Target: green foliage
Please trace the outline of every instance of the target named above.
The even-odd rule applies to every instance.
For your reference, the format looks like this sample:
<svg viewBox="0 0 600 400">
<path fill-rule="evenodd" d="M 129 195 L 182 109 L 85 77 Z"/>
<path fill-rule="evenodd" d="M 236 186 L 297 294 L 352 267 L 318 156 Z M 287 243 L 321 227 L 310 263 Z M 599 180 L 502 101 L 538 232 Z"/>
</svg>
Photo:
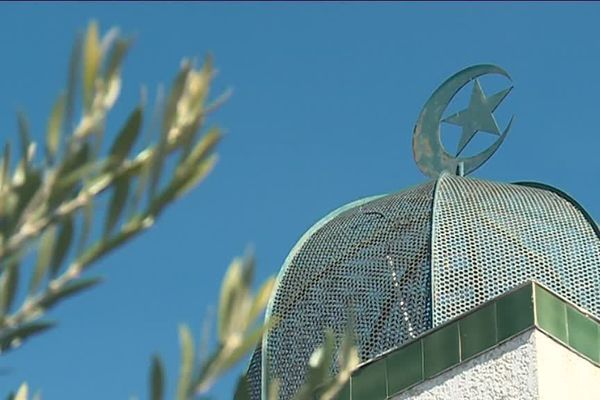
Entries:
<svg viewBox="0 0 600 400">
<path fill-rule="evenodd" d="M 16 393 L 12 393 L 7 396 L 7 400 L 41 400 L 41 396 L 39 392 L 35 394 L 31 397 L 29 395 L 29 388 L 27 384 L 28 383 L 23 383 L 18 389 Z"/>
<path fill-rule="evenodd" d="M 72 52 L 66 89 L 58 97 L 49 115 L 42 153 L 37 152 L 39 145 L 33 141 L 26 117 L 22 112 L 17 117 L 19 145 L 16 156 L 10 143 L 6 144 L 0 166 L 0 351 L 15 349 L 31 336 L 49 329 L 53 324 L 43 319 L 48 310 L 64 300 L 97 284 L 100 279 L 85 276 L 88 268 L 101 258 L 152 226 L 159 215 L 173 202 L 197 185 L 213 167 L 216 161 L 214 149 L 221 137 L 220 131 L 213 127 L 203 129 L 207 114 L 214 105 L 206 103 L 214 73 L 209 59 L 200 70 L 185 60 L 173 83 L 168 101 L 162 108 L 162 121 L 159 137 L 146 144 L 139 142 L 144 125 L 145 107 L 141 104 L 132 111 L 106 152 L 102 152 L 106 119 L 120 93 L 122 63 L 130 45 L 130 40 L 122 37 L 113 28 L 101 38 L 97 23 L 91 22 L 84 36 L 76 41 Z M 33 267 L 26 266 L 30 253 L 36 253 Z M 167 167 L 169 158 L 177 159 L 173 168 Z M 97 237 L 92 237 L 91 232 L 103 232 Z M 100 197 L 106 197 L 108 202 L 99 202 Z M 22 296 L 19 287 L 28 289 Z M 106 210 L 95 204 L 107 204 Z M 93 229 L 97 223 L 104 229 Z M 81 87 L 81 103 L 77 93 Z"/>
<path fill-rule="evenodd" d="M 314 351 L 310 358 L 305 380 L 294 396 L 293 400 L 334 400 L 349 380 L 352 372 L 359 364 L 359 356 L 355 341 L 354 319 L 351 317 L 339 344 L 336 349 L 336 338 L 332 330 L 326 330 L 324 343 Z M 238 381 L 234 397 L 235 400 L 250 400 L 249 385 L 246 376 L 242 376 Z M 272 379 L 267 389 L 266 398 L 270 400 L 279 400 L 279 383 L 278 379 Z"/>
<path fill-rule="evenodd" d="M 164 400 L 164 369 L 162 361 L 159 356 L 154 356 L 152 361 L 150 375 L 150 390 L 151 400 Z"/>
<path fill-rule="evenodd" d="M 261 311 L 264 310 L 275 281 L 271 276 L 254 295 L 252 291 L 252 286 L 255 264 L 252 255 L 234 259 L 227 270 L 221 286 L 219 306 L 217 347 L 209 354 L 197 354 L 190 328 L 186 325 L 181 325 L 179 329 L 181 349 L 181 360 L 176 400 L 190 400 L 206 394 L 214 383 L 216 379 L 245 357 L 250 350 L 255 347 L 264 332 L 272 323 L 262 324 L 259 320 Z M 164 374 L 160 358 L 154 357 L 150 371 L 151 399 L 162 399 Z M 203 336 L 201 343 L 208 339 Z"/>
<path fill-rule="evenodd" d="M 354 334 L 355 334 L 354 326 L 351 322 L 346 328 L 345 333 L 337 353 L 337 374 L 331 377 L 331 370 L 334 368 L 332 363 L 334 352 L 335 340 L 331 331 L 326 332 L 326 339 L 324 345 L 312 354 L 309 366 L 308 378 L 294 400 L 308 399 L 313 397 L 315 392 L 320 400 L 333 400 L 343 387 L 349 380 L 352 372 L 358 365 L 360 360 L 355 342 Z"/>
<path fill-rule="evenodd" d="M 104 256 L 154 225 L 157 218 L 169 205 L 199 184 L 212 169 L 216 161 L 214 150 L 222 136 L 217 127 L 203 128 L 207 115 L 225 100 L 225 94 L 211 104 L 207 103 L 213 73 L 212 60 L 208 57 L 200 70 L 185 60 L 174 80 L 165 103 L 157 105 L 162 118 L 154 143 L 139 144 L 144 126 L 145 106 L 141 104 L 134 108 L 104 155 L 101 150 L 107 116 L 118 98 L 121 87 L 121 66 L 131 42 L 112 29 L 101 38 L 98 25 L 92 21 L 83 37 L 78 38 L 73 46 L 65 91 L 58 96 L 48 118 L 43 155 L 37 153 L 38 144 L 32 141 L 26 116 L 20 112 L 17 117 L 19 144 L 16 158 L 11 143 L 6 143 L 0 162 L 0 354 L 18 347 L 28 338 L 52 328 L 55 323 L 44 319 L 47 312 L 59 303 L 100 283 L 100 278 L 87 276 L 88 268 Z M 195 345 L 191 330 L 187 324 L 180 325 L 181 361 L 175 400 L 191 400 L 206 395 L 218 377 L 239 363 L 277 321 L 259 322 L 275 282 L 271 276 L 254 294 L 252 290 L 255 264 L 252 254 L 232 261 L 222 282 L 218 310 L 216 348 L 209 352 L 204 344 L 208 342 L 207 332 L 203 333 L 199 346 Z M 350 334 L 345 337 L 337 354 L 337 376 L 331 377 L 335 340 L 329 332 L 326 342 L 311 358 L 307 381 L 294 400 L 312 399 L 317 388 L 322 399 L 332 399 L 348 379 L 359 359 Z M 150 365 L 149 384 L 151 400 L 165 400 L 166 373 L 161 357 L 154 356 Z M 30 397 L 28 385 L 24 382 L 16 392 L 8 395 L 9 400 L 41 400 L 40 393 Z M 241 377 L 234 398 L 241 400 L 248 398 L 246 379 Z M 268 388 L 268 399 L 278 400 L 278 383 L 275 379 Z M 24 261 L 29 253 L 36 253 L 33 268 L 29 268 Z M 173 168 L 167 168 L 169 158 L 178 158 Z M 106 211 L 95 204 L 108 204 Z M 18 296 L 27 287 L 24 300 Z M 103 232 L 94 239 L 91 232 Z M 80 86 L 80 104 L 76 93 Z M 97 201 L 104 196 L 108 202 Z M 93 229 L 97 223 L 103 229 Z M 20 282 L 28 277 L 28 284 Z"/>
</svg>

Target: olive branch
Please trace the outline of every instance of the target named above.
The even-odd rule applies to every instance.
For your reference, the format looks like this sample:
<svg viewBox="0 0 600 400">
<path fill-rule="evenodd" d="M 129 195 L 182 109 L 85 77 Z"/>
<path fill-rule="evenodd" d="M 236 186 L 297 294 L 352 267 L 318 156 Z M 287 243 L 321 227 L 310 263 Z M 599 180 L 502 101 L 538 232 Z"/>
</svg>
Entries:
<svg viewBox="0 0 600 400">
<path fill-rule="evenodd" d="M 207 56 L 201 69 L 185 59 L 172 83 L 166 100 L 156 102 L 157 114 L 150 119 L 161 122 L 148 128 L 157 135 L 144 145 L 140 143 L 146 117 L 144 100 L 132 110 L 107 151 L 102 151 L 107 118 L 120 93 L 122 63 L 132 43 L 113 28 L 100 38 L 98 25 L 92 21 L 84 35 L 76 40 L 71 52 L 66 90 L 57 97 L 48 119 L 44 144 L 40 145 L 33 140 L 25 114 L 18 113 L 18 155 L 13 155 L 13 146 L 6 142 L 0 161 L 0 354 L 16 349 L 31 337 L 51 329 L 56 323 L 45 318 L 48 311 L 64 300 L 91 288 L 102 281 L 98 276 L 88 276 L 88 269 L 100 259 L 153 226 L 162 212 L 175 201 L 202 182 L 218 161 L 214 150 L 223 135 L 218 127 L 205 127 L 206 118 L 228 98 L 228 91 L 209 103 L 209 90 L 215 74 L 211 58 Z M 223 280 L 219 299 L 216 348 L 209 352 L 202 345 L 208 341 L 207 334 L 201 335 L 201 346 L 196 346 L 189 326 L 183 323 L 179 328 L 181 360 L 175 399 L 190 400 L 206 394 L 219 377 L 242 359 L 277 321 L 259 322 L 275 282 L 273 277 L 268 278 L 256 292 L 252 290 L 255 264 L 251 254 L 232 260 Z M 335 343 L 330 331 L 325 343 L 312 357 L 307 380 L 294 400 L 310 399 L 317 390 L 321 399 L 332 399 L 347 381 L 359 358 L 350 335 L 344 338 L 337 356 L 338 376 L 330 377 Z M 149 374 L 151 400 L 164 400 L 166 373 L 161 357 L 157 355 L 152 358 Z M 30 400 L 30 390 L 26 382 L 7 398 L 13 400 Z M 241 377 L 234 396 L 239 400 L 248 399 L 246 378 Z M 278 383 L 275 379 L 268 388 L 268 399 L 278 399 Z M 41 400 L 38 392 L 31 399 Z"/>
</svg>

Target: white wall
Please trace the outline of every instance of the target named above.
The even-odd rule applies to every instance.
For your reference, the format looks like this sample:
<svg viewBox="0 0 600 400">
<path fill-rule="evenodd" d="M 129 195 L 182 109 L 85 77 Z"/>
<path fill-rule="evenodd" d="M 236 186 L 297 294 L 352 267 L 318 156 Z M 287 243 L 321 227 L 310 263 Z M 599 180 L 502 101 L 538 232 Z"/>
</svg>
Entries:
<svg viewBox="0 0 600 400">
<path fill-rule="evenodd" d="M 491 350 L 440 375 L 418 385 L 406 392 L 393 398 L 395 400 L 407 399 L 420 400 L 526 400 L 532 399 L 541 400 L 600 400 L 600 369 L 578 355 L 539 331 L 532 329 Z"/>
<path fill-rule="evenodd" d="M 565 400 L 569 399 L 580 400 L 600 400 L 600 368 L 595 366 L 590 362 L 574 353 L 569 349 L 556 342 L 551 338 L 541 333 L 536 333 L 536 341 L 540 400 Z"/>
</svg>

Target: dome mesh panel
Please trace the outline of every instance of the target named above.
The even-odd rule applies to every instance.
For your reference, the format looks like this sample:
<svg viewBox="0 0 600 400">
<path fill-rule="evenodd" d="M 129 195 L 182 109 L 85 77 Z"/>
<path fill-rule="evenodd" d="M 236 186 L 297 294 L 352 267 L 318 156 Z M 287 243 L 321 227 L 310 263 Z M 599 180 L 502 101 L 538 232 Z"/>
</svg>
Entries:
<svg viewBox="0 0 600 400">
<path fill-rule="evenodd" d="M 247 369 L 246 377 L 248 384 L 248 394 L 250 400 L 261 400 L 261 375 L 262 377 L 261 365 L 262 355 L 261 357 L 262 349 L 260 342 L 251 356 L 250 362 Z"/>
<path fill-rule="evenodd" d="M 600 317 L 600 242 L 590 224 L 574 205 L 554 192 L 518 185 L 506 184 L 445 175 L 440 180 L 435 200 L 433 245 L 433 283 L 434 287 L 433 322 L 436 326 L 504 293 L 514 287 L 532 279 L 538 281 L 573 303 Z"/>
<path fill-rule="evenodd" d="M 357 341 L 361 360 L 365 361 L 418 335 L 431 327 L 430 240 L 433 182 L 421 186 L 371 201 L 341 213 L 319 228 L 306 240 L 284 268 L 270 307 L 270 315 L 278 318 L 279 322 L 266 337 L 263 361 L 268 359 L 267 378 L 280 378 L 280 399 L 290 399 L 303 381 L 310 355 L 323 341 L 323 334 L 326 328 L 334 329 L 338 346 L 348 319 L 348 310 L 353 310 L 356 319 Z"/>
</svg>

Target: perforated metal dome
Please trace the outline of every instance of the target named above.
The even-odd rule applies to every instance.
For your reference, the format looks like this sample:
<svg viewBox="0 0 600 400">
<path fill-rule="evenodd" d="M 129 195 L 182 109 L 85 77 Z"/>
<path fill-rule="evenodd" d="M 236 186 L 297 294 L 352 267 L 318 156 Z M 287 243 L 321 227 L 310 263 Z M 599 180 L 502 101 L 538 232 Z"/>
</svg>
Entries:
<svg viewBox="0 0 600 400">
<path fill-rule="evenodd" d="M 579 205 L 560 191 L 544 185 L 497 183 L 442 173 L 437 179 L 398 193 L 359 200 L 334 211 L 310 229 L 292 250 L 282 268 L 267 313 L 279 319 L 279 323 L 263 339 L 262 348 L 255 352 L 248 373 L 253 400 L 261 398 L 261 389 L 276 376 L 281 382 L 281 399 L 290 399 L 303 381 L 310 355 L 322 343 L 324 330 L 331 327 L 341 339 L 350 309 L 356 320 L 357 339 L 361 360 L 366 361 L 415 337 L 427 330 L 462 314 L 528 280 L 536 280 L 600 318 L 600 235 L 597 227 Z"/>
</svg>

